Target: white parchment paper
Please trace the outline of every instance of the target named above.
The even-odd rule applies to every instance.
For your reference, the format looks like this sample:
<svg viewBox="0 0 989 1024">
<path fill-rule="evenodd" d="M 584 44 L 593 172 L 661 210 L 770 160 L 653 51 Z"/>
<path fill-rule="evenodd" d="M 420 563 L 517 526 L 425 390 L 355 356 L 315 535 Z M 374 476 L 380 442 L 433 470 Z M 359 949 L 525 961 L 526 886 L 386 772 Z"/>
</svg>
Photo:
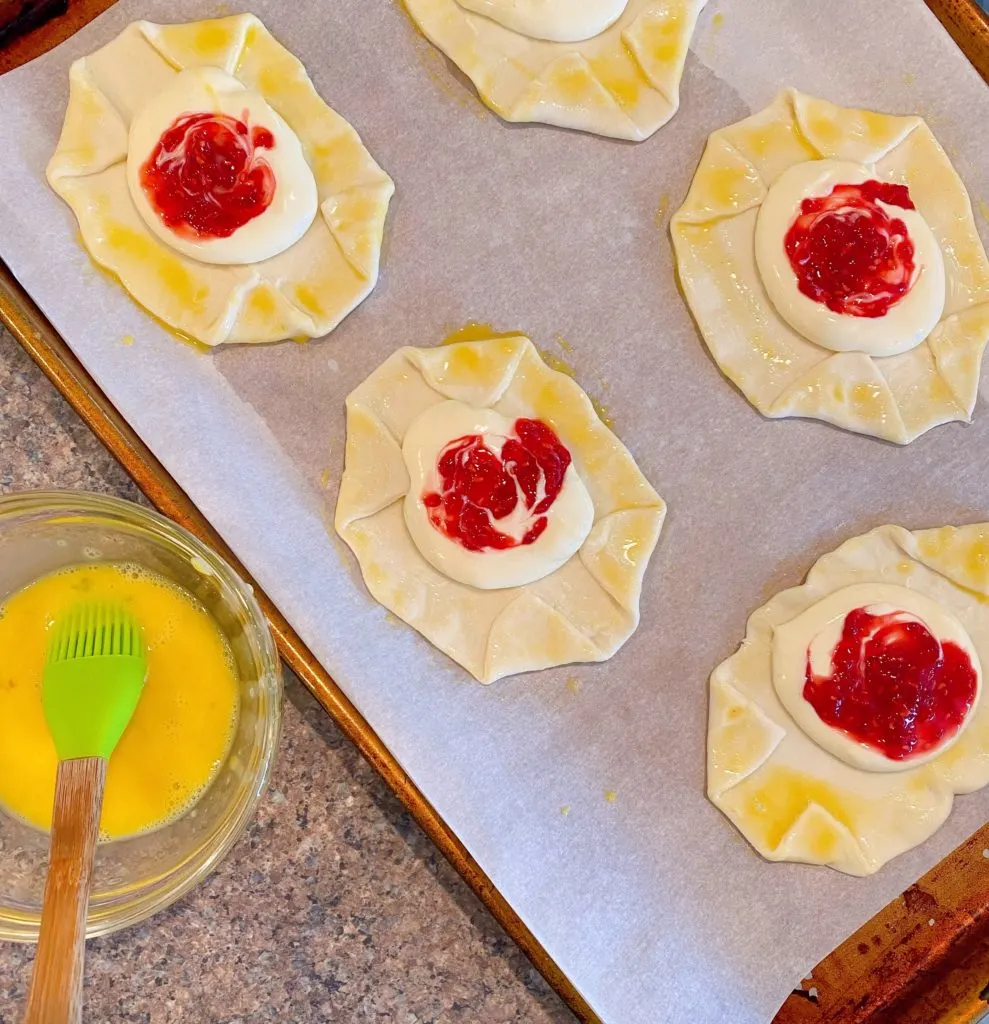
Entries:
<svg viewBox="0 0 989 1024">
<path fill-rule="evenodd" d="M 62 125 L 69 62 L 103 44 L 133 18 L 180 22 L 231 11 L 207 0 L 125 0 L 52 54 L 0 80 L 0 253 L 121 411 L 228 541 L 585 997 L 608 1024 L 758 1024 L 769 1019 L 804 971 L 986 820 L 989 791 L 958 799 L 950 820 L 933 839 L 865 881 L 818 868 L 764 863 L 704 797 L 707 676 L 740 643 L 747 615 L 775 591 L 799 582 L 815 558 L 847 537 L 892 520 L 910 528 L 989 519 L 989 407 L 983 399 L 972 426 L 948 425 L 901 449 L 812 422 L 762 420 L 706 356 L 675 283 L 666 221 L 685 194 L 708 132 L 767 104 L 784 84 L 843 103 L 926 116 L 978 202 L 989 193 L 989 92 L 920 0 L 713 0 L 703 15 L 685 72 L 681 113 L 652 139 L 636 146 L 537 126 L 507 126 L 484 110 L 462 78 L 414 32 L 397 0 L 254 1 L 252 8 L 305 63 L 322 95 L 353 123 L 398 187 L 387 227 L 382 280 L 370 299 L 325 341 L 198 354 L 165 334 L 86 259 L 68 209 L 46 187 L 43 171 Z M 430 345 L 469 318 L 523 331 L 570 363 L 584 387 L 609 407 L 619 432 L 671 509 L 645 588 L 641 629 L 613 661 L 480 685 L 369 599 L 350 556 L 328 530 L 342 466 L 345 395 L 399 345 Z"/>
</svg>

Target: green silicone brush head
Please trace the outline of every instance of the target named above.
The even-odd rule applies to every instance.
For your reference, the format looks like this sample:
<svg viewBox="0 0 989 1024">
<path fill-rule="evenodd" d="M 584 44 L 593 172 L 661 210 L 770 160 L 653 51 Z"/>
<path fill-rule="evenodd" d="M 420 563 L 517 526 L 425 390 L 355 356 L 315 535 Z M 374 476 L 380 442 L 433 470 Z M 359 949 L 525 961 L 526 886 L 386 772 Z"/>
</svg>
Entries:
<svg viewBox="0 0 989 1024">
<path fill-rule="evenodd" d="M 140 699 L 147 671 L 146 649 L 139 625 L 127 609 L 115 604 L 84 602 L 71 608 L 54 623 L 42 683 L 43 708 L 59 759 L 66 760 L 97 756 L 109 759 L 130 721 Z"/>
</svg>

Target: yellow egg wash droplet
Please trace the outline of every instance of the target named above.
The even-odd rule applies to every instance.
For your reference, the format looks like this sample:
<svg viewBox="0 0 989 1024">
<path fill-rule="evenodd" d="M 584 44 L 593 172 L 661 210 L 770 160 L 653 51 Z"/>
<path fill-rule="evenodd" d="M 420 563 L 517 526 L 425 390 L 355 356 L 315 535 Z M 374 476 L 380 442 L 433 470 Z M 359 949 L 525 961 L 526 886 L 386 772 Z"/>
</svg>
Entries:
<svg viewBox="0 0 989 1024">
<path fill-rule="evenodd" d="M 654 215 L 654 222 L 657 228 L 661 230 L 665 230 L 670 203 L 670 194 L 663 192 L 660 197 Z"/>
<path fill-rule="evenodd" d="M 453 330 L 443 338 L 442 345 L 452 345 L 465 342 L 484 341 L 494 339 L 508 339 L 518 337 L 522 333 L 518 331 L 506 332 L 496 331 L 490 323 L 469 320 L 461 326 Z"/>
<path fill-rule="evenodd" d="M 559 348 L 568 355 L 572 355 L 574 352 L 574 346 L 561 334 L 556 334 L 554 339 Z"/>
<path fill-rule="evenodd" d="M 0 608 L 0 803 L 8 812 L 44 830 L 50 827 L 57 759 L 41 705 L 41 684 L 50 626 L 67 608 L 83 598 L 122 603 L 142 626 L 148 654 L 148 676 L 136 712 L 109 762 L 101 826 L 103 839 L 116 839 L 152 830 L 184 814 L 208 787 L 227 756 L 240 709 L 238 682 L 228 644 L 209 614 L 190 594 L 171 582 L 137 566 L 104 563 L 70 568 L 40 579 L 8 598 Z"/>
<path fill-rule="evenodd" d="M 596 397 L 589 395 L 591 403 L 598 417 L 604 425 L 610 429 L 614 428 L 615 422 L 608 406 Z"/>
<path fill-rule="evenodd" d="M 539 353 L 543 360 L 550 368 L 562 373 L 576 381 L 578 377 L 576 369 L 569 360 L 544 349 L 538 349 Z M 614 419 L 608 406 L 599 398 L 585 391 L 599 419 L 611 430 L 614 426 Z M 561 334 L 557 334 L 554 339 L 558 347 L 568 356 L 573 356 L 575 352 L 574 346 Z M 606 391 L 609 387 L 602 377 L 601 384 Z"/>
<path fill-rule="evenodd" d="M 576 380 L 577 374 L 573 366 L 566 360 L 549 350 L 543 349 L 538 349 L 540 355 L 545 363 L 552 369 Z"/>
</svg>

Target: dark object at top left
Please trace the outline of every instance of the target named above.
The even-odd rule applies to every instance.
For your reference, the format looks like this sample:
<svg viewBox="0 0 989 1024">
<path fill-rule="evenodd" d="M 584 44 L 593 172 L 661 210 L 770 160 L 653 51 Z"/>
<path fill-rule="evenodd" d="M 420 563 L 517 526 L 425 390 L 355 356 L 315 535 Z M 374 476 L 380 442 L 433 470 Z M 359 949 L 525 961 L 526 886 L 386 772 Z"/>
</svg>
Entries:
<svg viewBox="0 0 989 1024">
<path fill-rule="evenodd" d="M 69 0 L 0 0 L 0 46 L 4 45 L 16 37 L 67 11 Z"/>
</svg>

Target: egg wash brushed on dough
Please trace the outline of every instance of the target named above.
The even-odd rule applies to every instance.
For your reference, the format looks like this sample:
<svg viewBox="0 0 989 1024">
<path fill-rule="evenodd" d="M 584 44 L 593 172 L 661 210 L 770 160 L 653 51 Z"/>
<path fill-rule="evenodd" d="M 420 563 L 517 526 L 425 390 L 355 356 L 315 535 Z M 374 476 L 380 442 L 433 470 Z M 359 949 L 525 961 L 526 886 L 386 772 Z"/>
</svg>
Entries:
<svg viewBox="0 0 989 1024">
<path fill-rule="evenodd" d="M 165 322 L 136 300 L 124 286 L 118 275 L 113 271 L 97 262 L 88 251 L 84 244 L 80 243 L 87 255 L 89 266 L 108 280 L 114 283 L 115 287 L 123 289 L 133 303 L 163 330 L 173 338 L 192 349 L 199 355 L 204 355 L 212 351 L 212 347 L 206 344 Z M 121 342 L 125 345 L 134 344 L 134 337 L 130 335 L 125 335 Z M 132 338 L 129 343 L 125 338 Z"/>
<path fill-rule="evenodd" d="M 521 332 L 517 331 L 502 332 L 494 330 L 492 324 L 469 319 L 463 325 L 452 330 L 443 338 L 441 344 L 446 346 L 458 344 L 463 342 L 482 341 L 492 339 L 508 339 L 518 337 Z"/>
</svg>

